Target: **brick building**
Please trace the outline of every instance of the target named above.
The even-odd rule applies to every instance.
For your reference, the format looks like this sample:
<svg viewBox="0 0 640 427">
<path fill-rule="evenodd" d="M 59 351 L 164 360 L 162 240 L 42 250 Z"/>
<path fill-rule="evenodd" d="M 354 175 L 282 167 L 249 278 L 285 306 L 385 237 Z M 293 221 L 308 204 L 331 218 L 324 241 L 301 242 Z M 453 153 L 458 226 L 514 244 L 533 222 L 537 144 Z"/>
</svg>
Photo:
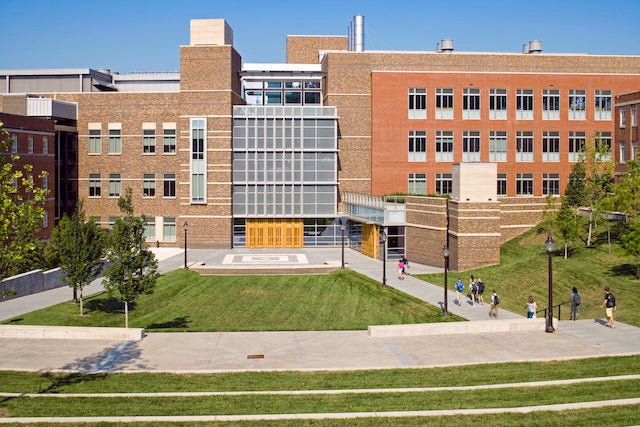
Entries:
<svg viewBox="0 0 640 427">
<path fill-rule="evenodd" d="M 117 199 L 127 186 L 133 189 L 135 211 L 148 216 L 147 240 L 161 246 L 181 246 L 184 224 L 188 224 L 190 247 L 276 247 L 331 246 L 340 245 L 340 219 L 347 219 L 347 243 L 377 257 L 384 229 L 390 257 L 406 253 L 413 259 L 439 265 L 443 243 L 452 245 L 452 268 L 462 269 L 495 262 L 498 244 L 538 222 L 546 195 L 563 194 L 569 172 L 582 146 L 600 140 L 619 153 L 612 100 L 640 88 L 640 57 L 543 53 L 540 41 L 528 42 L 521 53 L 455 52 L 452 40 L 442 40 L 435 51 L 416 52 L 364 50 L 364 17 L 355 17 L 348 36 L 287 36 L 285 64 L 246 64 L 233 46 L 233 32 L 223 20 L 192 20 L 190 45 L 180 47 L 180 73 L 117 74 L 106 70 L 0 70 L 0 91 L 5 105 L 13 93 L 31 93 L 77 105 L 77 199 L 84 199 L 85 211 L 107 227 L 118 216 Z M 492 190 L 480 200 L 459 185 L 467 175 L 490 182 Z M 448 203 L 418 195 L 454 196 Z M 410 198 L 386 199 L 392 193 L 416 195 Z M 475 246 L 483 246 L 483 253 L 474 253 Z"/>
<path fill-rule="evenodd" d="M 638 110 L 640 107 L 640 91 L 633 91 L 635 92 L 621 93 L 615 97 L 613 125 L 616 144 L 616 148 L 613 152 L 616 164 L 616 174 L 624 174 L 628 169 L 627 162 L 633 160 L 637 160 L 638 152 L 638 144 L 639 140 L 638 135 Z"/>
</svg>

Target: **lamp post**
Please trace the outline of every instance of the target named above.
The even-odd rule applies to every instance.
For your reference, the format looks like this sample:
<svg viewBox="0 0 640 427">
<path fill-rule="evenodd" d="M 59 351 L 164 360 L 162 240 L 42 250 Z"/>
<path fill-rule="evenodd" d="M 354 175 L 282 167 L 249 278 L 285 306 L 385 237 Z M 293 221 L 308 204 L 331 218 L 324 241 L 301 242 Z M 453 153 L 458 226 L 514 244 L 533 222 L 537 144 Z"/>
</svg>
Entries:
<svg viewBox="0 0 640 427">
<path fill-rule="evenodd" d="M 383 269 L 382 288 L 386 288 L 386 248 L 387 234 L 384 228 L 382 232 L 383 252 Z"/>
<path fill-rule="evenodd" d="M 342 248 L 341 257 L 341 269 L 344 270 L 345 266 L 345 255 L 344 251 L 345 247 L 345 224 L 344 224 L 342 219 L 340 219 L 339 224 L 340 224 L 341 236 L 341 250 Z"/>
<path fill-rule="evenodd" d="M 555 243 L 550 233 L 545 243 L 546 250 L 548 254 L 548 315 L 546 325 L 546 332 L 551 333 L 555 332 L 553 325 L 553 317 L 552 313 L 553 303 L 552 299 L 553 295 L 552 270 L 552 256 L 554 249 Z"/>
<path fill-rule="evenodd" d="M 185 270 L 188 269 L 187 260 L 187 234 L 189 226 L 188 225 L 186 221 L 183 226 L 184 234 L 184 268 Z"/>
<path fill-rule="evenodd" d="M 450 253 L 446 243 L 443 248 L 442 252 L 444 259 L 444 303 L 443 316 L 448 316 L 448 292 L 447 287 L 448 279 L 447 281 L 448 262 L 448 258 Z"/>
</svg>

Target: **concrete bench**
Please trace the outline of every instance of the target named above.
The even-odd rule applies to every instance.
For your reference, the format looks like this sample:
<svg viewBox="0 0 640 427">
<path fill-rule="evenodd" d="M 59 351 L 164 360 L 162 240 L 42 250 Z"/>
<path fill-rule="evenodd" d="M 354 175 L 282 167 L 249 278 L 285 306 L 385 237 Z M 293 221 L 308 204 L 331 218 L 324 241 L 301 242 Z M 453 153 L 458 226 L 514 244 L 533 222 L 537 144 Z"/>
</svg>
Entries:
<svg viewBox="0 0 640 427">
<path fill-rule="evenodd" d="M 81 327 L 59 326 L 10 325 L 0 325 L 0 338 L 46 339 L 73 339 L 96 340 L 140 341 L 144 336 L 144 329 L 140 328 L 123 328 L 101 327 Z"/>
<path fill-rule="evenodd" d="M 412 336 L 435 335 L 491 333 L 504 332 L 545 331 L 546 318 L 524 319 L 513 319 L 452 322 L 420 324 L 390 325 L 377 325 L 368 327 L 368 332 L 371 337 L 393 337 Z M 557 328 L 557 319 L 554 318 L 554 327 Z"/>
</svg>

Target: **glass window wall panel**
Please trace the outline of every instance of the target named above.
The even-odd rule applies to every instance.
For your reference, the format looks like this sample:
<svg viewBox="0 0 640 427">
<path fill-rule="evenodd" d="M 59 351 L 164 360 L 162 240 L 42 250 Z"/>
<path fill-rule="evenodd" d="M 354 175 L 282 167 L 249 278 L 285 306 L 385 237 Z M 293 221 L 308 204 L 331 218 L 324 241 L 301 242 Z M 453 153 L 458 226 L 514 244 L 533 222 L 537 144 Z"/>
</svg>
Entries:
<svg viewBox="0 0 640 427">
<path fill-rule="evenodd" d="M 490 131 L 489 144 L 489 161 L 494 162 L 507 162 L 507 131 Z"/>
<path fill-rule="evenodd" d="M 533 173 L 520 173 L 516 175 L 516 195 L 533 195 Z"/>
<path fill-rule="evenodd" d="M 463 91 L 463 108 L 462 115 L 463 119 L 481 119 L 481 104 L 480 89 L 474 88 L 464 88 Z"/>
<path fill-rule="evenodd" d="M 426 173 L 409 173 L 408 182 L 408 193 L 410 194 L 423 195 L 427 195 L 426 182 Z"/>
<path fill-rule="evenodd" d="M 121 154 L 122 146 L 122 139 L 121 130 L 117 129 L 109 129 L 109 154 Z"/>
<path fill-rule="evenodd" d="M 435 186 L 436 194 L 441 195 L 452 195 L 452 190 L 453 182 L 451 173 L 436 173 L 436 179 Z"/>
<path fill-rule="evenodd" d="M 265 83 L 265 87 L 268 89 L 278 89 L 282 88 L 282 82 L 280 81 L 266 81 Z"/>
<path fill-rule="evenodd" d="M 542 156 L 542 162 L 560 162 L 560 133 L 556 131 L 544 131 L 542 143 L 543 143 Z"/>
<path fill-rule="evenodd" d="M 518 131 L 516 134 L 516 162 L 532 162 L 534 155 L 534 141 L 533 132 L 529 131 Z"/>
<path fill-rule="evenodd" d="M 163 241 L 172 242 L 176 242 L 176 217 L 163 217 Z"/>
<path fill-rule="evenodd" d="M 408 162 L 426 162 L 426 131 L 409 131 L 408 140 Z"/>
<path fill-rule="evenodd" d="M 480 131 L 463 131 L 463 145 L 462 162 L 475 162 L 480 161 Z"/>
<path fill-rule="evenodd" d="M 542 183 L 543 188 L 542 189 L 542 195 L 560 195 L 560 178 L 558 173 L 544 173 Z"/>
<path fill-rule="evenodd" d="M 89 154 L 101 154 L 101 130 L 90 129 L 89 132 Z"/>
<path fill-rule="evenodd" d="M 408 119 L 426 119 L 426 88 L 409 88 L 408 101 Z"/>
<path fill-rule="evenodd" d="M 612 161 L 612 132 L 595 132 L 595 141 L 599 152 L 602 151 L 600 155 L 600 161 Z"/>
<path fill-rule="evenodd" d="M 569 105 L 568 120 L 586 120 L 586 90 L 569 90 Z"/>
<path fill-rule="evenodd" d="M 493 120 L 507 120 L 507 89 L 490 89 L 490 97 L 489 101 L 490 103 L 489 118 Z"/>
<path fill-rule="evenodd" d="M 301 105 L 302 103 L 302 98 L 301 96 L 302 92 L 298 91 L 286 91 L 284 92 L 285 104 L 288 105 Z"/>
<path fill-rule="evenodd" d="M 568 161 L 572 162 L 576 162 L 580 160 L 580 156 L 583 155 L 584 148 L 586 143 L 586 133 L 582 132 L 570 131 L 569 134 L 568 160 Z"/>
<path fill-rule="evenodd" d="M 282 105 L 282 92 L 278 91 L 265 91 L 265 104 L 270 105 Z"/>
<path fill-rule="evenodd" d="M 507 194 L 507 175 L 504 173 L 498 173 L 497 176 L 497 195 L 500 196 L 506 196 Z"/>
<path fill-rule="evenodd" d="M 163 154 L 176 154 L 176 129 L 163 129 Z"/>
<path fill-rule="evenodd" d="M 560 120 L 560 91 L 555 89 L 554 90 L 544 89 L 542 97 L 542 120 Z"/>
<path fill-rule="evenodd" d="M 285 89 L 301 89 L 302 87 L 302 83 L 299 81 L 285 81 L 284 84 Z"/>
<path fill-rule="evenodd" d="M 534 94 L 532 89 L 516 89 L 516 119 L 521 120 L 534 120 Z"/>
<path fill-rule="evenodd" d="M 321 103 L 321 93 L 315 91 L 311 92 L 309 91 L 305 91 L 304 94 L 304 104 L 307 105 L 320 105 Z"/>
<path fill-rule="evenodd" d="M 612 90 L 596 90 L 595 93 L 594 119 L 597 120 L 607 120 L 607 121 L 612 119 Z"/>
<path fill-rule="evenodd" d="M 436 91 L 436 112 L 435 110 L 436 119 L 454 119 L 454 100 L 453 96 L 454 90 L 453 88 L 437 88 Z"/>
<path fill-rule="evenodd" d="M 143 174 L 143 197 L 147 198 L 151 198 L 155 197 L 155 174 L 151 173 Z"/>
<path fill-rule="evenodd" d="M 453 131 L 436 131 L 435 148 L 435 158 L 436 162 L 452 162 L 453 158 L 454 142 Z"/>
</svg>

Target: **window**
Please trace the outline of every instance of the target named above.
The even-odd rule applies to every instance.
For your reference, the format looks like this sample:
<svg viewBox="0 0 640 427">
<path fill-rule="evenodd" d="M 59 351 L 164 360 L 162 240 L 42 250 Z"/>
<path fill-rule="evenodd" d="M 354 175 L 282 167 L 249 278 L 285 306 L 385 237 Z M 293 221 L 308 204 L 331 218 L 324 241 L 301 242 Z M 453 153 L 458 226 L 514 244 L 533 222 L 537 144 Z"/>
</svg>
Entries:
<svg viewBox="0 0 640 427">
<path fill-rule="evenodd" d="M 101 154 L 101 130 L 97 129 L 90 129 L 89 132 L 89 154 Z"/>
<path fill-rule="evenodd" d="M 631 126 L 636 126 L 638 125 L 637 110 L 637 105 L 632 105 L 631 108 Z"/>
<path fill-rule="evenodd" d="M 143 154 L 155 154 L 156 148 L 156 142 L 155 129 L 143 129 Z"/>
<path fill-rule="evenodd" d="M 453 119 L 454 115 L 453 110 L 454 105 L 453 92 L 454 90 L 451 88 L 436 88 L 436 119 Z"/>
<path fill-rule="evenodd" d="M 543 90 L 542 105 L 542 120 L 560 120 L 560 91 L 555 89 L 554 90 L 547 89 Z"/>
<path fill-rule="evenodd" d="M 111 230 L 115 224 L 118 219 L 118 217 L 110 216 L 108 218 L 108 229 Z"/>
<path fill-rule="evenodd" d="M 448 195 L 452 194 L 452 190 L 453 182 L 451 173 L 436 173 L 436 194 L 441 195 Z"/>
<path fill-rule="evenodd" d="M 110 173 L 109 176 L 109 197 L 120 197 L 121 193 L 121 174 L 117 173 Z"/>
<path fill-rule="evenodd" d="M 101 197 L 101 174 L 99 173 L 90 173 L 89 176 L 89 197 Z"/>
<path fill-rule="evenodd" d="M 163 129 L 163 154 L 176 154 L 176 129 Z"/>
<path fill-rule="evenodd" d="M 302 103 L 301 91 L 285 91 L 284 94 L 285 104 L 288 105 L 301 105 Z"/>
<path fill-rule="evenodd" d="M 579 132 L 569 131 L 569 142 L 568 157 L 568 161 L 573 162 L 579 162 L 580 156 L 584 149 L 586 141 L 586 132 Z"/>
<path fill-rule="evenodd" d="M 426 195 L 426 173 L 409 173 L 408 184 L 408 193 L 413 194 Z"/>
<path fill-rule="evenodd" d="M 534 116 L 534 97 L 532 89 L 517 89 L 516 96 L 516 119 L 521 120 L 533 120 Z"/>
<path fill-rule="evenodd" d="M 122 145 L 122 141 L 121 130 L 117 129 L 109 129 L 109 154 L 121 154 Z"/>
<path fill-rule="evenodd" d="M 48 178 L 49 178 L 48 174 L 44 174 L 42 177 L 42 188 L 46 190 L 48 189 Z"/>
<path fill-rule="evenodd" d="M 434 159 L 438 162 L 453 162 L 453 131 L 436 131 L 436 147 L 435 152 L 436 158 Z"/>
<path fill-rule="evenodd" d="M 621 164 L 625 164 L 626 162 L 626 148 L 625 143 L 619 143 L 619 163 Z"/>
<path fill-rule="evenodd" d="M 43 137 L 43 145 L 42 154 L 44 155 L 48 155 L 48 146 L 49 140 L 47 136 Z"/>
<path fill-rule="evenodd" d="M 463 131 L 463 144 L 462 161 L 467 162 L 480 161 L 480 131 Z"/>
<path fill-rule="evenodd" d="M 518 131 L 516 135 L 516 161 L 521 162 L 532 162 L 533 160 L 534 145 L 533 132 L 529 131 Z"/>
<path fill-rule="evenodd" d="M 558 173 L 544 173 L 542 183 L 542 195 L 560 195 L 560 179 Z"/>
<path fill-rule="evenodd" d="M 176 242 L 176 221 L 175 217 L 163 217 L 163 240 L 165 241 Z"/>
<path fill-rule="evenodd" d="M 48 213 L 49 212 L 45 210 L 43 213 L 42 226 L 44 229 L 48 228 L 49 222 Z"/>
<path fill-rule="evenodd" d="M 191 118 L 191 198 L 191 203 L 205 203 L 206 199 L 206 161 L 205 157 L 206 149 L 206 119 L 202 118 Z"/>
<path fill-rule="evenodd" d="M 556 162 L 560 161 L 560 133 L 555 131 L 543 131 L 542 148 L 542 162 Z"/>
<path fill-rule="evenodd" d="M 305 91 L 304 94 L 304 104 L 307 105 L 321 105 L 321 94 L 320 92 L 310 91 Z"/>
<path fill-rule="evenodd" d="M 611 120 L 612 116 L 612 90 L 596 90 L 595 95 L 594 116 L 595 120 Z"/>
<path fill-rule="evenodd" d="M 516 176 L 516 195 L 533 195 L 533 173 L 517 173 Z"/>
<path fill-rule="evenodd" d="M 156 240 L 155 231 L 155 218 L 153 217 L 148 217 L 144 218 L 146 219 L 144 226 L 144 236 L 146 241 L 154 241 Z"/>
<path fill-rule="evenodd" d="M 282 92 L 280 91 L 267 91 L 266 90 L 265 95 L 266 104 L 274 105 L 282 105 Z"/>
<path fill-rule="evenodd" d="M 621 128 L 625 128 L 626 126 L 626 108 L 625 106 L 621 106 L 619 110 L 619 127 Z"/>
<path fill-rule="evenodd" d="M 163 197 L 168 198 L 176 198 L 176 173 L 164 173 L 163 178 Z"/>
<path fill-rule="evenodd" d="M 463 119 L 481 119 L 480 104 L 480 89 L 474 88 L 464 88 L 463 91 L 463 108 L 462 115 Z"/>
<path fill-rule="evenodd" d="M 143 174 L 143 197 L 148 197 L 146 198 L 155 197 L 155 174 L 151 173 L 145 173 L 147 174 Z"/>
<path fill-rule="evenodd" d="M 612 136 L 611 132 L 596 132 L 595 134 L 596 148 L 603 151 L 600 161 L 611 161 L 612 145 Z"/>
<path fill-rule="evenodd" d="M 408 116 L 409 119 L 426 119 L 426 89 L 422 88 L 409 88 L 409 94 L 408 103 L 409 107 Z"/>
<path fill-rule="evenodd" d="M 569 90 L 569 107 L 568 120 L 586 120 L 586 90 Z"/>
<path fill-rule="evenodd" d="M 489 146 L 489 161 L 494 162 L 507 162 L 507 131 L 490 131 Z"/>
<path fill-rule="evenodd" d="M 409 131 L 408 152 L 408 161 L 413 162 L 426 162 L 426 131 Z"/>
<path fill-rule="evenodd" d="M 18 136 L 17 134 L 13 134 L 11 135 L 12 139 L 12 154 L 14 154 L 18 153 Z"/>
<path fill-rule="evenodd" d="M 29 135 L 27 139 L 28 143 L 28 154 L 33 154 L 34 152 L 34 140 L 33 136 Z"/>
<path fill-rule="evenodd" d="M 490 105 L 489 118 L 492 119 L 507 119 L 507 89 L 490 89 L 490 97 L 489 101 Z"/>
<path fill-rule="evenodd" d="M 507 195 L 507 175 L 504 173 L 498 173 L 497 176 L 497 195 L 499 196 L 503 196 Z"/>
</svg>

